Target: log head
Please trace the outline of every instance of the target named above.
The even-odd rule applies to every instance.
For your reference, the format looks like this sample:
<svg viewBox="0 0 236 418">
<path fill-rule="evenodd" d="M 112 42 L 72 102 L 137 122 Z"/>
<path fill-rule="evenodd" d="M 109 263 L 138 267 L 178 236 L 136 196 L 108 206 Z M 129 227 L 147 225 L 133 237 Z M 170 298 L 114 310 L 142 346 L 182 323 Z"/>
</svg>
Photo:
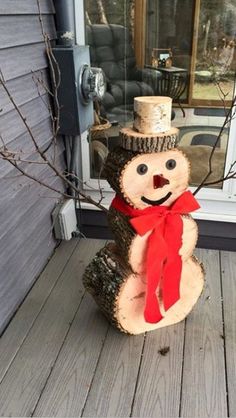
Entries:
<svg viewBox="0 0 236 418">
<path fill-rule="evenodd" d="M 149 206 L 153 206 L 162 205 L 169 206 L 188 188 L 189 172 L 189 162 L 182 152 L 176 149 L 158 153 L 152 153 L 137 155 L 125 166 L 121 174 L 120 181 L 120 187 L 126 201 L 137 209 L 143 209 Z"/>
</svg>

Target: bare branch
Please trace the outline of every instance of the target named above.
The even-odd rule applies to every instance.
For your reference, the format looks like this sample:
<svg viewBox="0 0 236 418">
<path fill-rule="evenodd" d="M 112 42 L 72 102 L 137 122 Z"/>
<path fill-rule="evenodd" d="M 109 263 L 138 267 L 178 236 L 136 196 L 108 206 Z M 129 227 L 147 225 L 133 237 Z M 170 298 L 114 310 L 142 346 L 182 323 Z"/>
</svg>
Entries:
<svg viewBox="0 0 236 418">
<path fill-rule="evenodd" d="M 68 198 L 69 196 L 49 185 L 38 178 L 37 178 L 30 174 L 25 170 L 21 167 L 20 167 L 16 161 L 12 159 L 8 159 L 8 162 L 14 166 L 23 176 L 25 176 L 30 179 L 42 186 Z M 0 154 L 3 158 L 4 157 L 4 153 L 1 151 L 0 150 Z"/>
<path fill-rule="evenodd" d="M 228 125 L 235 115 L 233 111 L 234 110 L 235 110 L 236 101 L 236 97 L 234 97 L 234 98 L 229 109 L 227 113 L 223 124 L 220 130 L 214 145 L 212 148 L 210 155 L 208 165 L 209 163 L 209 168 L 208 172 L 200 184 L 194 192 L 193 194 L 195 195 L 205 186 L 209 185 L 209 183 L 207 183 L 207 179 L 209 178 L 213 171 L 212 168 L 212 162 L 214 154 L 214 153 L 223 133 L 223 132 L 227 125 Z M 228 178 L 224 179 L 223 181 L 227 180 Z M 215 183 L 210 183 L 213 184 L 217 184 Z M 221 180 L 217 181 L 220 182 L 220 181 Z"/>
<path fill-rule="evenodd" d="M 208 186 L 213 185 L 226 181 L 230 179 L 235 179 L 236 177 L 236 171 L 232 169 L 236 166 L 236 161 L 234 161 L 230 166 L 230 167 L 226 175 L 222 177 L 217 180 L 216 180 L 209 182 L 208 182 L 203 185 Z"/>
<path fill-rule="evenodd" d="M 26 118 L 23 115 L 20 109 L 16 103 L 5 83 L 0 78 L 0 81 L 4 89 L 13 105 L 21 119 L 26 128 L 33 143 L 37 152 L 40 156 L 48 165 L 54 172 L 57 176 L 63 180 L 75 193 L 75 196 L 81 196 L 89 203 L 97 207 L 103 211 L 107 212 L 107 209 L 104 207 L 99 203 L 95 201 L 89 196 L 88 196 L 83 192 L 76 187 L 71 181 L 67 179 L 65 175 L 63 175 L 55 165 L 49 160 L 44 152 L 40 149 L 34 136 L 32 130 L 27 122 Z M 34 178 L 35 182 L 36 181 L 38 180 Z M 12 163 L 11 161 L 8 162 Z"/>
<path fill-rule="evenodd" d="M 86 19 L 87 24 L 91 25 L 92 23 L 89 15 L 87 9 L 85 13 Z"/>
<path fill-rule="evenodd" d="M 10 180 L 22 177 L 24 175 L 21 173 L 18 174 L 9 176 L 0 177 L 0 181 Z"/>
<path fill-rule="evenodd" d="M 76 179 L 80 184 L 85 186 L 91 190 L 98 191 L 99 191 L 100 197 L 99 202 L 98 200 L 99 205 L 105 197 L 103 194 L 103 190 L 101 186 L 100 180 L 100 176 L 99 174 L 98 183 L 98 189 L 90 185 L 85 181 L 84 181 L 74 174 L 74 173 L 68 172 L 64 175 L 73 179 Z"/>
<path fill-rule="evenodd" d="M 54 95 L 52 91 L 51 91 L 46 83 L 43 79 L 44 78 L 41 78 L 37 76 L 35 71 L 31 71 L 32 75 L 32 78 L 35 84 L 37 85 L 37 84 L 41 85 L 46 92 L 52 97 L 54 97 Z"/>
<path fill-rule="evenodd" d="M 38 8 L 40 25 L 41 25 L 41 30 L 45 45 L 46 53 L 48 59 L 50 71 L 51 71 L 52 85 L 54 99 L 55 109 L 55 115 L 56 115 L 53 122 L 53 133 L 55 140 L 59 131 L 60 111 L 60 106 L 58 96 L 58 89 L 60 85 L 61 81 L 61 77 L 60 70 L 59 66 L 54 56 L 51 46 L 50 39 L 47 33 L 45 32 L 44 27 L 39 0 L 37 0 L 37 4 Z"/>
<path fill-rule="evenodd" d="M 0 135 L 0 139 L 3 145 L 3 148 L 6 149 L 6 145 L 2 136 L 3 135 Z M 0 81 L 1 83 L 1 78 Z"/>
<path fill-rule="evenodd" d="M 43 165 L 47 165 L 47 163 L 43 161 L 39 161 L 27 160 L 27 159 L 25 160 L 21 158 L 20 157 L 16 158 L 9 156 L 3 156 L 3 154 L 1 151 L 1 158 L 4 160 L 6 160 L 10 162 L 10 161 L 22 163 L 33 164 Z"/>
<path fill-rule="evenodd" d="M 2 79 L 5 84 L 5 79 L 2 71 L 0 67 L 0 80 L 1 78 L 0 83 Z"/>
<path fill-rule="evenodd" d="M 100 18 L 100 22 L 104 24 L 108 24 L 108 22 L 106 16 L 104 7 L 103 2 L 102 0 L 96 0 L 97 5 L 98 9 L 99 16 Z"/>
<path fill-rule="evenodd" d="M 46 87 L 45 91 L 52 96 L 53 95 L 55 106 L 55 117 L 53 114 L 51 107 L 45 103 L 48 109 L 52 122 L 52 142 L 54 145 L 54 157 L 52 162 L 51 159 L 46 153 L 50 147 L 50 144 L 44 151 L 38 144 L 38 142 L 27 120 L 23 114 L 20 107 L 18 106 L 5 81 L 3 75 L 0 76 L 0 83 L 25 127 L 31 141 L 40 160 L 35 160 L 22 158 L 22 153 L 10 151 L 2 138 L 0 139 L 3 145 L 0 149 L 0 154 L 1 158 L 8 161 L 21 175 L 26 177 L 44 187 L 56 193 L 65 198 L 72 198 L 76 200 L 82 199 L 86 202 L 95 206 L 103 211 L 107 212 L 107 209 L 101 205 L 102 195 L 102 190 L 101 193 L 101 198 L 98 203 L 75 185 L 72 180 L 67 177 L 55 164 L 56 152 L 56 142 L 59 129 L 60 107 L 58 97 L 58 89 L 60 82 L 60 72 L 59 67 L 52 50 L 49 37 L 45 32 L 41 13 L 39 0 L 37 0 L 39 14 L 39 18 L 47 56 L 51 73 L 52 85 L 53 93 L 50 94 L 50 90 Z M 72 196 L 53 187 L 38 178 L 34 174 L 30 174 L 22 165 L 22 163 L 31 165 L 36 164 L 43 164 L 49 168 L 54 175 L 61 179 L 73 192 L 74 196 Z M 36 80 L 36 85 L 39 85 L 45 88 L 44 81 L 37 77 Z M 38 92 L 40 97 L 42 96 L 38 87 Z"/>
</svg>

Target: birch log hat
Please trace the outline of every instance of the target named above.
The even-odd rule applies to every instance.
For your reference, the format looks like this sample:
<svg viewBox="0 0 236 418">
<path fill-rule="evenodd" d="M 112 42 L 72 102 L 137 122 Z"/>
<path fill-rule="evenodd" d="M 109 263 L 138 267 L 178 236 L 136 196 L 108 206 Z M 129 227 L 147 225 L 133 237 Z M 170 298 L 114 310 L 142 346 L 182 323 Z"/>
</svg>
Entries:
<svg viewBox="0 0 236 418">
<path fill-rule="evenodd" d="M 149 153 L 166 151 L 176 147 L 178 142 L 179 129 L 171 127 L 171 122 L 172 100 L 170 97 L 160 96 L 143 96 L 134 98 L 134 122 L 133 129 L 129 128 L 124 128 L 120 130 L 121 145 L 125 150 L 141 153 Z"/>
</svg>

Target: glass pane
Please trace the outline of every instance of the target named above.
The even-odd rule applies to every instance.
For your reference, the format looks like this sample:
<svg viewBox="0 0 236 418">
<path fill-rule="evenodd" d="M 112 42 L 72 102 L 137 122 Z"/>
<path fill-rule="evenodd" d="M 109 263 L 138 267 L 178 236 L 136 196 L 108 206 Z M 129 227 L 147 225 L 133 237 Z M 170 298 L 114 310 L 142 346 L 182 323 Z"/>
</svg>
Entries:
<svg viewBox="0 0 236 418">
<path fill-rule="evenodd" d="M 180 129 L 180 146 L 191 162 L 191 185 L 198 186 L 208 173 L 209 169 L 209 160 L 211 153 L 225 119 L 226 112 L 226 101 L 232 99 L 234 83 L 235 65 L 233 21 L 235 22 L 236 2 L 228 0 L 213 2 L 209 0 L 148 0 L 146 16 L 146 37 L 145 60 L 153 70 L 161 71 L 163 75 L 161 82 L 161 92 L 172 97 L 174 102 L 186 106 L 183 117 L 183 108 L 174 107 L 175 117 L 171 123 Z M 213 173 L 208 179 L 209 187 L 216 188 L 221 188 L 223 183 L 214 183 L 214 181 L 222 178 L 224 173 L 229 131 L 229 126 L 227 126 L 218 141 L 212 162 Z M 218 44 L 223 42 L 225 46 L 216 49 L 212 38 L 219 39 L 221 33 L 227 33 L 228 38 L 222 39 Z M 171 59 L 170 68 L 166 68 L 166 62 L 162 63 L 162 52 L 170 51 Z M 194 104 L 206 107 L 198 109 L 189 107 L 192 103 L 192 87 L 194 94 Z M 209 74 L 209 69 L 213 73 L 211 81 L 202 77 Z M 218 98 L 218 109 L 211 108 Z M 219 103 L 220 93 L 223 100 Z M 216 62 L 220 71 L 216 71 Z M 196 25 L 198 36 L 193 36 L 196 32 Z M 215 67 L 211 66 L 213 61 L 215 63 Z M 210 21 L 212 25 L 210 33 Z"/>
<path fill-rule="evenodd" d="M 206 117 L 199 115 L 195 115 L 193 109 L 187 109 L 186 112 L 187 113 L 186 117 L 188 121 L 186 125 L 184 125 L 176 119 L 176 123 L 180 130 L 180 140 L 179 147 L 189 159 L 190 163 L 190 184 L 193 186 L 199 186 L 209 171 L 209 162 L 213 146 L 214 146 L 217 140 L 217 147 L 214 152 L 212 160 L 212 173 L 205 183 L 211 183 L 204 187 L 218 188 L 222 188 L 222 182 L 216 183 L 214 182 L 224 177 L 225 163 L 228 143 L 229 127 L 225 127 L 219 140 L 217 139 L 222 125 L 224 122 L 224 117 L 209 117 L 207 122 L 202 121 Z M 201 123 L 197 125 L 200 121 Z"/>
<path fill-rule="evenodd" d="M 85 0 L 86 18 L 86 41 L 90 46 L 91 65 L 102 68 L 105 74 L 107 82 L 107 91 L 103 100 L 100 102 L 95 103 L 95 124 L 91 130 L 89 135 L 90 145 L 90 165 L 92 178 L 102 178 L 102 166 L 109 149 L 110 150 L 119 144 L 119 131 L 122 126 L 130 126 L 133 122 L 133 98 L 138 95 L 147 94 L 153 94 L 152 89 L 148 92 L 140 88 L 142 81 L 142 73 L 137 69 L 133 45 L 133 34 L 134 0 L 99 0 Z M 145 88 L 149 89 L 148 84 Z"/>
<path fill-rule="evenodd" d="M 116 0 L 85 0 L 86 16 L 86 40 L 90 47 L 91 64 L 103 68 L 107 81 L 107 91 L 104 99 L 95 103 L 95 122 L 89 133 L 91 178 L 102 178 L 102 168 L 108 152 L 120 144 L 119 131 L 121 127 L 133 126 L 133 101 L 135 96 L 162 95 L 173 97 L 172 125 L 180 128 L 180 146 L 191 161 L 191 185 L 198 185 L 207 173 L 211 152 L 225 119 L 224 103 L 219 101 L 217 110 L 214 106 L 213 86 L 215 90 L 227 88 L 227 99 L 232 97 L 236 59 L 235 58 L 232 29 L 236 11 L 236 0 L 217 0 L 214 4 L 209 0 Z M 213 164 L 213 175 L 208 179 L 211 183 L 223 176 L 228 144 L 229 125 L 227 126 L 217 144 Z M 218 78 L 218 84 L 201 80 L 200 73 L 206 71 L 206 63 L 213 58 L 218 66 L 224 68 Z M 216 51 L 213 41 L 215 35 L 212 30 L 217 27 L 216 33 L 220 34 L 220 29 L 227 34 L 227 40 L 219 37 L 219 47 Z M 143 47 L 137 44 L 136 39 L 140 39 L 139 32 L 145 26 Z M 222 183 L 213 183 L 208 186 L 222 188 Z M 136 13 L 142 16 L 139 22 L 134 18 Z M 192 106 L 192 92 L 194 92 L 194 103 L 196 107 Z M 140 13 L 141 6 L 145 13 Z M 140 60 L 144 65 L 137 65 Z M 196 104 L 196 99 L 202 101 Z M 229 62 L 226 55 L 231 57 Z"/>
<path fill-rule="evenodd" d="M 235 0 L 215 0 L 214 2 L 207 0 L 201 0 L 200 7 L 196 17 L 197 39 L 197 49 L 195 65 L 195 74 L 193 90 L 193 99 L 203 100 L 207 100 L 208 105 L 213 105 L 218 101 L 222 100 L 222 93 L 223 91 L 226 100 L 231 99 L 233 94 L 235 70 L 235 32 L 236 10 L 236 4 Z M 216 87 L 220 81 L 221 86 L 222 92 Z"/>
<path fill-rule="evenodd" d="M 162 57 L 162 50 L 168 49 L 171 51 L 172 59 L 172 66 L 176 67 L 183 70 L 183 75 L 185 83 L 185 88 L 183 93 L 179 97 L 179 91 L 176 95 L 178 99 L 181 97 L 181 101 L 186 101 L 188 96 L 189 83 L 186 83 L 186 77 L 190 72 L 192 52 L 192 39 L 194 19 L 194 12 L 195 0 L 147 0 L 146 23 L 146 41 L 145 60 L 147 64 L 152 64 L 152 59 L 156 49 L 157 56 Z M 158 67 L 162 66 L 161 59 L 157 65 Z"/>
</svg>

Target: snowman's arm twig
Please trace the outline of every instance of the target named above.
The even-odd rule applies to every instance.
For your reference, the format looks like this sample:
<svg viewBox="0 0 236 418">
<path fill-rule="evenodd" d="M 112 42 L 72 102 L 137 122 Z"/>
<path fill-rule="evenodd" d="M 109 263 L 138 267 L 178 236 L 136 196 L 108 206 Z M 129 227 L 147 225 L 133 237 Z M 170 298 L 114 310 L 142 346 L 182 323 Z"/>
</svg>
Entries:
<svg viewBox="0 0 236 418">
<path fill-rule="evenodd" d="M 220 179 L 213 182 L 207 182 L 208 178 L 209 178 L 213 171 L 212 166 L 212 162 L 214 154 L 215 151 L 220 140 L 224 130 L 236 115 L 235 109 L 236 107 L 236 96 L 235 96 L 227 113 L 223 124 L 218 135 L 209 157 L 208 166 L 209 167 L 208 171 L 206 175 L 203 179 L 202 181 L 193 193 L 195 196 L 203 187 L 219 183 L 223 181 L 225 181 L 229 179 L 236 178 L 236 172 L 232 173 L 232 168 L 236 164 L 235 160 L 231 165 L 228 173 Z"/>
</svg>

